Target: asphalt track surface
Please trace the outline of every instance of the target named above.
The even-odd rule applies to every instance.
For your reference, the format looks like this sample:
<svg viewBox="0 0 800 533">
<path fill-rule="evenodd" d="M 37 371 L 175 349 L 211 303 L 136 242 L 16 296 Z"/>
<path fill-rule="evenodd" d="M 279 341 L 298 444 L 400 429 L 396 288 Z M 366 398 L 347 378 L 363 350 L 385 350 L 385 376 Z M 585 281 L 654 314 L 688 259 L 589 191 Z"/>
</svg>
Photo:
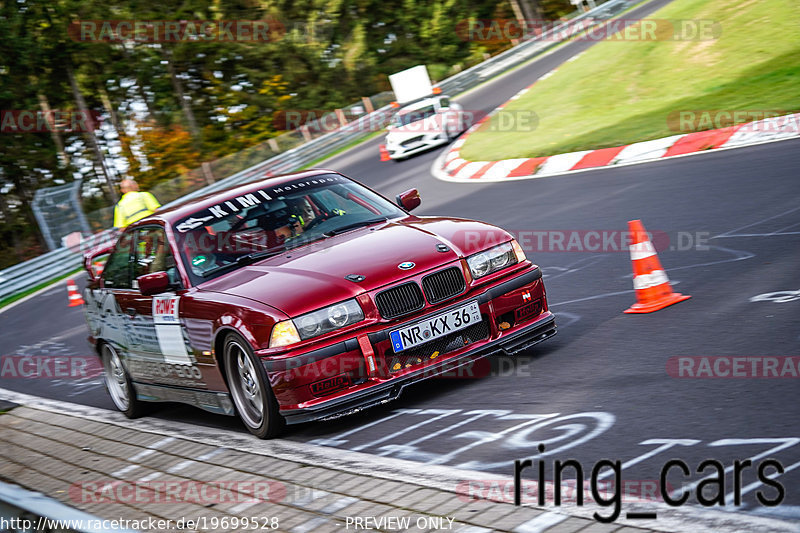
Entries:
<svg viewBox="0 0 800 533">
<path fill-rule="evenodd" d="M 679 378 L 667 373 L 667 361 L 678 356 L 800 356 L 800 182 L 800 140 L 792 140 L 625 167 L 498 184 L 455 184 L 434 180 L 429 170 L 440 149 L 400 162 L 379 162 L 377 138 L 324 163 L 391 197 L 412 186 L 419 189 L 424 201 L 417 214 L 475 218 L 515 231 L 625 231 L 627 220 L 642 219 L 650 232 L 666 232 L 670 242 L 658 255 L 677 291 L 692 295 L 692 299 L 649 315 L 626 315 L 621 312 L 634 302 L 628 251 L 546 251 L 528 248 L 528 254 L 543 268 L 548 297 L 559 324 L 559 334 L 521 357 L 494 357 L 490 375 L 477 379 L 439 379 L 408 389 L 398 401 L 338 420 L 291 427 L 285 438 L 369 453 L 511 475 L 514 459 L 537 458 L 537 444 L 545 443 L 546 479 L 552 479 L 553 460 L 578 459 L 587 473 L 600 458 L 623 462 L 622 479 L 644 497 L 668 459 L 679 458 L 695 471 L 704 459 L 715 459 L 731 470 L 734 461 L 751 458 L 756 466 L 768 457 L 778 460 L 786 471 L 777 478 L 787 493 L 778 507 L 764 507 L 754 497 L 760 489 L 771 500 L 778 492 L 756 481 L 755 467 L 743 471 L 743 505 L 727 505 L 729 510 L 800 520 L 800 415 L 798 378 Z M 81 308 L 69 308 L 62 284 L 0 314 L 0 352 L 4 355 L 90 355 Z M 490 110 L 591 44 L 580 42 L 561 47 L 551 54 L 458 99 L 465 109 Z M 0 388 L 109 409 L 113 408 L 99 378 L 56 380 L 0 377 Z M 177 405 L 163 405 L 153 416 L 237 432 L 245 431 L 236 419 Z M 666 2 L 656 2 L 627 16 L 643 16 Z M 733 474 L 724 477 L 724 494 L 734 491 Z M 675 470 L 667 481 L 675 487 L 683 481 Z M 750 298 L 787 290 L 753 302 Z M 695 472 L 686 481 L 697 481 L 704 476 Z"/>
</svg>

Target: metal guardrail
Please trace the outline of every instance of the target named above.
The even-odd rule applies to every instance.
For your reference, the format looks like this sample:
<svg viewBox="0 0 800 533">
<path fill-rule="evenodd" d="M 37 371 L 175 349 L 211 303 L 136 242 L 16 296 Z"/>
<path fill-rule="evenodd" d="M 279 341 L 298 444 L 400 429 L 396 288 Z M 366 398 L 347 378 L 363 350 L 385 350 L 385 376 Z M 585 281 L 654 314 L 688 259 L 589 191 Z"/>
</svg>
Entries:
<svg viewBox="0 0 800 533">
<path fill-rule="evenodd" d="M 454 96 L 480 84 L 497 74 L 519 65 L 572 37 L 574 31 L 583 26 L 587 28 L 611 18 L 641 0 L 609 0 L 595 8 L 579 14 L 537 37 L 522 42 L 516 46 L 438 83 L 443 92 Z M 368 131 L 383 127 L 392 115 L 392 107 L 385 106 L 338 129 L 268 159 L 203 188 L 199 189 L 165 205 L 165 207 L 269 175 L 293 171 L 360 138 Z M 62 248 L 28 261 L 0 271 L 0 299 L 7 298 L 44 282 L 67 274 L 81 265 L 81 254 L 73 250 Z"/>
<path fill-rule="evenodd" d="M 56 279 L 69 273 L 80 267 L 82 260 L 81 254 L 68 248 L 61 248 L 28 261 L 11 267 L 0 272 L 0 300 L 25 291 L 49 280 Z"/>
</svg>

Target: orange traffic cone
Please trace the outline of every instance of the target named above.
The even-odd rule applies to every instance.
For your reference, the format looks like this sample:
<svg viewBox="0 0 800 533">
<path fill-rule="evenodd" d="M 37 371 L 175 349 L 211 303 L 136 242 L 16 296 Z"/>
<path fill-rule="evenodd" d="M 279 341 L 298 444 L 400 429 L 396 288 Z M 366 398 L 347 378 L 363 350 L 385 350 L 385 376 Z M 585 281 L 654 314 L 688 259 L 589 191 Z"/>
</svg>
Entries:
<svg viewBox="0 0 800 533">
<path fill-rule="evenodd" d="M 632 237 L 632 242 L 630 250 L 634 277 L 633 282 L 637 300 L 625 313 L 649 313 L 690 298 L 691 296 L 673 292 L 669 280 L 658 259 L 655 249 L 650 241 L 640 220 L 629 221 L 629 227 Z"/>
<path fill-rule="evenodd" d="M 85 303 L 80 294 L 78 290 L 77 286 L 73 280 L 69 279 L 67 282 L 68 295 L 69 301 L 69 307 L 73 307 L 82 305 Z"/>
<path fill-rule="evenodd" d="M 102 261 L 95 261 L 92 265 L 92 269 L 94 273 L 95 277 L 99 277 L 102 273 L 104 269 L 104 264 L 106 264 Z"/>
<path fill-rule="evenodd" d="M 388 161 L 390 160 L 390 156 L 388 150 L 387 150 L 385 145 L 381 144 L 380 146 L 379 144 L 380 156 L 380 161 Z"/>
</svg>

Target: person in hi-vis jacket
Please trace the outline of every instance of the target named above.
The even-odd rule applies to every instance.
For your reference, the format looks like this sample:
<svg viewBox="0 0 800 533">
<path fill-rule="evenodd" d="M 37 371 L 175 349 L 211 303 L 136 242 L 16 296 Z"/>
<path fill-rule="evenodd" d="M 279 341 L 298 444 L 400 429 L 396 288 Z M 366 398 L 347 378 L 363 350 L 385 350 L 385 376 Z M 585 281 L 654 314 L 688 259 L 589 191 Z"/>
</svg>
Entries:
<svg viewBox="0 0 800 533">
<path fill-rule="evenodd" d="M 138 185 L 133 179 L 123 179 L 120 184 L 120 188 L 123 195 L 115 207 L 114 218 L 114 227 L 121 229 L 138 220 L 153 213 L 160 205 L 156 198 L 149 192 L 140 192 Z"/>
</svg>

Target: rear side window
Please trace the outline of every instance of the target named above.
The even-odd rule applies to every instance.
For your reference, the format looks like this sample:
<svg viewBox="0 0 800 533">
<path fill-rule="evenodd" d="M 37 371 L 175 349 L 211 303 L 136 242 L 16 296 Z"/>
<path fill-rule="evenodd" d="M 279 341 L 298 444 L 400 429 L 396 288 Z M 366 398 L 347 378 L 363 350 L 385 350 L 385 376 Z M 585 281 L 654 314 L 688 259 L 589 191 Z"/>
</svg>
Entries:
<svg viewBox="0 0 800 533">
<path fill-rule="evenodd" d="M 104 287 L 111 288 L 127 289 L 131 288 L 131 275 L 132 249 L 131 251 L 132 240 L 130 232 L 126 232 L 121 237 L 113 251 L 109 257 L 104 268 L 102 277 L 104 283 Z"/>
</svg>

